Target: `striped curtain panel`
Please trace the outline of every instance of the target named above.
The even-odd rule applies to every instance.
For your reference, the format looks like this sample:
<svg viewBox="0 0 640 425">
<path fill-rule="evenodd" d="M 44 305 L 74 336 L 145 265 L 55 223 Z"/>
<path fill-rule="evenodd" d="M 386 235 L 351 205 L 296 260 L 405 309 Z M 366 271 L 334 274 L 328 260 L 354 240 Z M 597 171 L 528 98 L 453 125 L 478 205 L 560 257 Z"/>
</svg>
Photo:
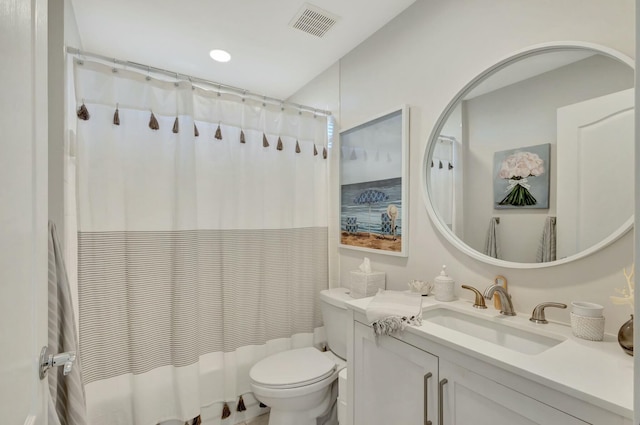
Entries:
<svg viewBox="0 0 640 425">
<path fill-rule="evenodd" d="M 244 394 L 244 404 L 258 403 L 250 395 L 248 371 L 255 362 L 276 351 L 311 345 L 321 323 L 318 294 L 328 285 L 327 178 L 328 161 L 321 155 L 327 144 L 327 119 L 200 88 L 186 81 L 163 81 L 133 72 L 93 62 L 74 63 L 74 83 L 78 112 L 76 134 L 79 324 L 88 418 L 91 425 L 153 425 L 170 419 L 185 420 L 198 416 L 204 407 L 221 411 L 225 401 L 235 411 L 239 396 Z"/>
</svg>

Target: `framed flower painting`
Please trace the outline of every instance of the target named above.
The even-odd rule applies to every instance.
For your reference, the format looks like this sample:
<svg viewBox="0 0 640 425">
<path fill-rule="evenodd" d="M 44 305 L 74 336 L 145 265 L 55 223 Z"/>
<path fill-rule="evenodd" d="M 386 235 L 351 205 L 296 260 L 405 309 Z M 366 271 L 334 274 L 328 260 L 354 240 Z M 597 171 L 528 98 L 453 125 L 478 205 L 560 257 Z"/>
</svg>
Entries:
<svg viewBox="0 0 640 425">
<path fill-rule="evenodd" d="M 493 182 L 494 192 L 494 209 L 549 209 L 549 170 L 550 144 L 542 144 L 533 146 L 495 152 L 494 157 Z"/>
</svg>

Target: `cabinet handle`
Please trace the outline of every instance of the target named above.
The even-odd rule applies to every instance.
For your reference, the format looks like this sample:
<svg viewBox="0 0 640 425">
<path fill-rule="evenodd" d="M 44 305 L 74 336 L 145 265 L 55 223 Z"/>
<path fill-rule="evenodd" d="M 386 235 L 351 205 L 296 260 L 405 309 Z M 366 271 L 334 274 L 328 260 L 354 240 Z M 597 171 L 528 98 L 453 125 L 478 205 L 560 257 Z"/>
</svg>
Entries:
<svg viewBox="0 0 640 425">
<path fill-rule="evenodd" d="M 432 423 L 428 418 L 428 382 L 431 377 L 432 377 L 432 373 L 430 372 L 424 375 L 424 424 L 427 425 L 432 425 Z"/>
<path fill-rule="evenodd" d="M 439 420 L 438 425 L 444 425 L 444 385 L 448 383 L 448 379 L 443 379 L 439 382 L 438 395 L 439 403 L 438 416 Z"/>
</svg>

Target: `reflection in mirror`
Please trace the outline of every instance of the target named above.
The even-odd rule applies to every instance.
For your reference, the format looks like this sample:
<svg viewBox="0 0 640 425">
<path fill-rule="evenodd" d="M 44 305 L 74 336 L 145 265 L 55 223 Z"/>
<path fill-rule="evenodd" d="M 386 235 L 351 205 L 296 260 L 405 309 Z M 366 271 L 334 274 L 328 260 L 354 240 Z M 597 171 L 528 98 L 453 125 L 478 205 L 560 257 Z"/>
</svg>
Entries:
<svg viewBox="0 0 640 425">
<path fill-rule="evenodd" d="M 538 263 L 573 258 L 628 230 L 633 212 L 633 173 L 634 123 L 633 100 L 634 71 L 628 63 L 592 49 L 568 47 L 564 49 L 553 48 L 520 55 L 517 60 L 508 60 L 464 89 L 442 118 L 430 141 L 425 161 L 428 197 L 432 213 L 447 237 L 482 260 L 493 258 L 514 263 Z"/>
</svg>

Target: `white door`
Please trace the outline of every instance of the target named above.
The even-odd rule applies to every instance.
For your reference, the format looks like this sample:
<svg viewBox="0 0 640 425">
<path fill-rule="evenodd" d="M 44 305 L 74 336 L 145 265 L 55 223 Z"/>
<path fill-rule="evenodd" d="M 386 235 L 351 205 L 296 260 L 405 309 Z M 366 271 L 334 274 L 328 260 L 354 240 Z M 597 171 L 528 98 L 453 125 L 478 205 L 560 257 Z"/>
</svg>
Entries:
<svg viewBox="0 0 640 425">
<path fill-rule="evenodd" d="M 634 89 L 630 89 L 560 108 L 557 113 L 557 259 L 583 251 L 601 242 L 610 235 L 619 232 L 622 225 L 630 220 L 634 207 Z"/>
<path fill-rule="evenodd" d="M 47 0 L 3 0 L 0 9 L 0 51 L 2 63 L 0 69 L 0 322 L 0 423 L 8 425 L 47 425 L 44 394 L 48 381 L 38 379 L 38 359 L 41 347 L 47 343 L 47 135 Z"/>
<path fill-rule="evenodd" d="M 586 425 L 587 423 L 516 391 L 452 363 L 440 359 L 439 384 L 442 397 L 439 401 L 438 415 L 443 417 L 441 425 L 550 425 Z"/>
<path fill-rule="evenodd" d="M 354 371 L 349 371 L 354 381 L 355 390 L 354 399 L 354 425 L 429 424 L 437 425 L 436 411 L 438 371 L 438 357 L 389 336 L 380 336 L 376 342 L 372 328 L 356 322 L 354 336 Z"/>
</svg>

